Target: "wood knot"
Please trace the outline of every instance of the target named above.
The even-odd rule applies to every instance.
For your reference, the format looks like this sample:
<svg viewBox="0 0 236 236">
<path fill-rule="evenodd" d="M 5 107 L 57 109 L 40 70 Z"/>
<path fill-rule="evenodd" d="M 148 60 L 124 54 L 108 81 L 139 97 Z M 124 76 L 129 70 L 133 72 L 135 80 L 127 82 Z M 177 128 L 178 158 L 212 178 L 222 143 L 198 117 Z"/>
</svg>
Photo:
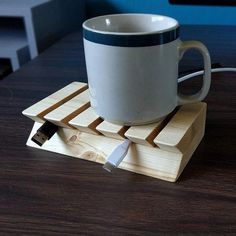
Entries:
<svg viewBox="0 0 236 236">
<path fill-rule="evenodd" d="M 78 137 L 75 135 L 74 135 L 70 137 L 69 140 L 71 142 L 75 142 L 76 141 Z"/>
<path fill-rule="evenodd" d="M 91 161 L 100 162 L 104 162 L 105 160 L 105 158 L 97 153 L 92 151 L 88 151 L 84 152 L 84 153 L 80 155 L 80 158 Z"/>
</svg>

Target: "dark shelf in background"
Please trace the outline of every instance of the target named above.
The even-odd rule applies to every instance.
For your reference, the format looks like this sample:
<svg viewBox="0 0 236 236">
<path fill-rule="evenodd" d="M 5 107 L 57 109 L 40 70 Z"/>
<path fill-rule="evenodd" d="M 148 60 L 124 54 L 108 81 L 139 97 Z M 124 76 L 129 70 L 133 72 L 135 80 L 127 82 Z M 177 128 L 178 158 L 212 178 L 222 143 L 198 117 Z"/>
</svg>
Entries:
<svg viewBox="0 0 236 236">
<path fill-rule="evenodd" d="M 11 64 L 9 59 L 0 59 L 0 80 L 2 79 L 11 73 L 12 73 L 12 71 Z"/>
</svg>

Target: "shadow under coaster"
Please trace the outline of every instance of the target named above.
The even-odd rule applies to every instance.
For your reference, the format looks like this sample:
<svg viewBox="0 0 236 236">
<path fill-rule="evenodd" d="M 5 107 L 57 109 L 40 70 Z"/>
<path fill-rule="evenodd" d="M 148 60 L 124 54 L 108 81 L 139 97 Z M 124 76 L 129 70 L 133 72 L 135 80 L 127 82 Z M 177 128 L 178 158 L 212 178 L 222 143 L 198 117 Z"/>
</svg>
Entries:
<svg viewBox="0 0 236 236">
<path fill-rule="evenodd" d="M 105 163 L 107 157 L 118 144 L 122 143 L 124 138 L 128 138 L 133 142 L 126 157 L 120 165 L 119 168 L 172 182 L 176 181 L 180 175 L 196 149 L 204 135 L 207 103 L 200 102 L 181 106 L 177 109 L 165 119 L 159 122 L 148 125 L 138 126 L 125 126 L 113 124 L 103 120 L 96 114 L 90 106 L 88 87 L 86 83 L 74 82 L 47 97 L 23 111 L 23 114 L 35 121 L 33 128 L 27 142 L 28 146 L 58 153 L 82 159 L 99 163 Z M 57 133 L 41 147 L 34 143 L 31 139 L 45 120 L 52 122 L 60 127 Z"/>
</svg>

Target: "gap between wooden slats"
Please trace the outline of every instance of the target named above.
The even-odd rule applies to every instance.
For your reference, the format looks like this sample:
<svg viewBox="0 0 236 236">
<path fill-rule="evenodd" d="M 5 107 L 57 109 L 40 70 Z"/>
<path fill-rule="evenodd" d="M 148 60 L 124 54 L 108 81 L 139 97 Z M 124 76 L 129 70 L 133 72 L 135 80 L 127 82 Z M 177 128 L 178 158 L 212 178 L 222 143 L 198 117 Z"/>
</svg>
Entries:
<svg viewBox="0 0 236 236">
<path fill-rule="evenodd" d="M 108 137 L 114 138 L 117 139 L 121 139 L 121 140 L 125 139 L 125 133 L 129 128 L 129 126 L 125 126 L 111 123 L 107 121 L 103 121 L 103 122 L 99 124 L 96 128 L 99 132 Z"/>
<path fill-rule="evenodd" d="M 153 123 L 151 124 L 136 126 L 131 126 L 127 131 L 125 134 L 126 137 L 135 143 L 141 144 L 143 145 L 156 147 L 157 146 L 154 142 L 154 140 L 156 137 L 161 131 L 165 126 L 178 110 L 178 108 L 176 108 L 176 109 L 164 118 L 158 122 Z"/>
<path fill-rule="evenodd" d="M 149 125 L 133 126 L 132 126 L 126 131 L 125 136 L 130 140 L 135 143 L 136 143 L 149 146 L 156 146 L 153 141 L 156 136 L 161 129 L 164 123 L 164 120 Z"/>
<path fill-rule="evenodd" d="M 90 91 L 86 90 L 85 91 L 74 97 L 70 100 L 51 112 L 47 114 L 44 118 L 49 121 L 59 126 L 69 128 L 73 128 L 71 127 L 73 126 L 69 125 L 69 121 L 75 117 L 86 109 L 90 106 L 89 97 L 89 92 Z"/>
<path fill-rule="evenodd" d="M 95 112 L 92 107 L 89 107 L 89 108 L 85 110 L 81 113 L 71 120 L 69 122 L 70 125 L 83 132 L 85 132 L 95 134 L 102 134 L 95 128 L 104 120 L 98 116 Z"/>
<path fill-rule="evenodd" d="M 72 83 L 54 93 L 43 99 L 26 109 L 22 112 L 23 114 L 24 115 L 38 122 L 44 122 L 44 116 L 47 114 L 60 106 L 82 92 L 88 88 L 87 84 L 86 83 L 76 82 L 72 82 Z"/>
<path fill-rule="evenodd" d="M 181 106 L 179 110 L 172 118 L 159 134 L 157 136 L 154 140 L 154 143 L 164 150 L 178 153 L 183 152 L 194 137 L 197 132 L 198 127 L 205 125 L 201 122 L 205 121 L 206 103 L 198 102 L 200 103 L 189 104 Z"/>
</svg>

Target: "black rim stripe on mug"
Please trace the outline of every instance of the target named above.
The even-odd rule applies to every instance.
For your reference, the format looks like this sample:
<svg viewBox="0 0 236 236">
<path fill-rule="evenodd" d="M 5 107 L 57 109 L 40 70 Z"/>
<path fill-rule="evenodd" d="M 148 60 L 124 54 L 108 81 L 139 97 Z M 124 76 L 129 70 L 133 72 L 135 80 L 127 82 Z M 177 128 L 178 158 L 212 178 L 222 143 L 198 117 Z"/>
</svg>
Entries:
<svg viewBox="0 0 236 236">
<path fill-rule="evenodd" d="M 101 44 L 113 46 L 130 47 L 139 47 L 152 46 L 165 44 L 173 41 L 179 38 L 179 27 L 178 27 L 174 29 L 173 30 L 161 33 L 157 33 L 140 35 L 124 35 L 106 34 L 90 31 L 84 28 L 83 31 L 83 35 L 86 40 L 96 43 Z"/>
</svg>

